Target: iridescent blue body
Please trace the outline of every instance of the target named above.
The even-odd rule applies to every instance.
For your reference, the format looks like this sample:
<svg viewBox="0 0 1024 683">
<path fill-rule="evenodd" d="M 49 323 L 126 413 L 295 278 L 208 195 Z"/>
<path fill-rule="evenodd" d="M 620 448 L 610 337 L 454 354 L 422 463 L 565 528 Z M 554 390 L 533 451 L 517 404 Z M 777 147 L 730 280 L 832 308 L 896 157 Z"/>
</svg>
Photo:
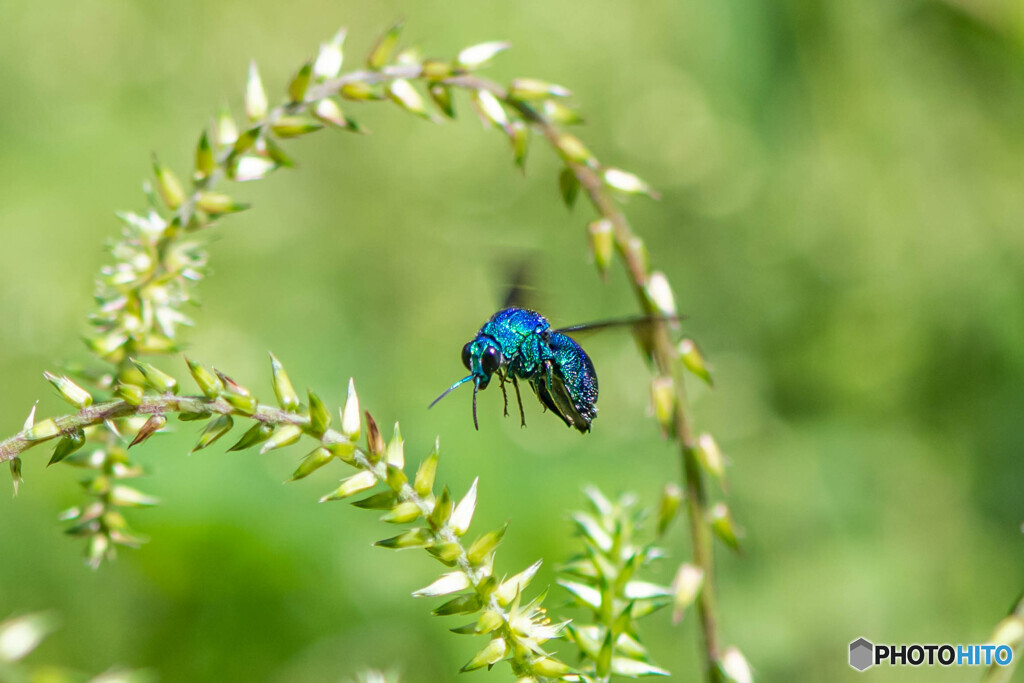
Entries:
<svg viewBox="0 0 1024 683">
<path fill-rule="evenodd" d="M 480 329 L 472 340 L 465 345 L 462 354 L 463 362 L 470 373 L 438 398 L 435 403 L 453 389 L 468 381 L 474 381 L 474 421 L 476 425 L 476 392 L 487 387 L 493 375 L 499 378 L 505 402 L 505 412 L 507 416 L 507 396 L 504 385 L 506 381 L 511 381 L 516 391 L 521 417 L 525 426 L 518 380 L 528 381 L 542 403 L 567 424 L 583 433 L 588 432 L 597 414 L 598 382 L 596 372 L 588 355 L 572 338 L 551 328 L 547 320 L 540 314 L 527 309 L 513 307 L 498 311 Z"/>
</svg>

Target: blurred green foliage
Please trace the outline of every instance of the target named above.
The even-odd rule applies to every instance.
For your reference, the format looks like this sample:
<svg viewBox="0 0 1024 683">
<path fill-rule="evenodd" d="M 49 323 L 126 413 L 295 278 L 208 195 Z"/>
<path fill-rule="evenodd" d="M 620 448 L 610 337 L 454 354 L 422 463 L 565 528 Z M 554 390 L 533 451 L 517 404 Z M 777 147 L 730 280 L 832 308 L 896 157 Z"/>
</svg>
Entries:
<svg viewBox="0 0 1024 683">
<path fill-rule="evenodd" d="M 83 1 L 0 6 L 0 321 L 1 431 L 15 433 L 36 397 L 46 415 L 64 408 L 39 375 L 59 358 L 86 356 L 78 343 L 103 242 L 118 231 L 112 209 L 139 207 L 151 150 L 183 172 L 198 134 L 225 97 L 239 109 L 246 65 L 256 57 L 268 88 L 279 92 L 294 68 L 342 23 L 357 51 L 398 15 L 407 19 L 406 39 L 439 56 L 483 40 L 508 38 L 515 46 L 489 74 L 537 76 L 570 86 L 588 119 L 581 136 L 600 158 L 636 171 L 663 193 L 661 203 L 633 200 L 627 208 L 716 371 L 716 391 L 692 384 L 698 417 L 732 460 L 730 504 L 747 533 L 743 558 L 718 551 L 723 641 L 738 644 L 764 680 L 852 678 L 845 647 L 858 635 L 885 642 L 981 642 L 1020 591 L 1024 340 L 1024 193 L 1024 10 L 1013 0 L 626 3 L 620 2 L 415 3 L 219 2 L 144 3 Z M 269 398 L 265 350 L 274 349 L 299 387 L 312 386 L 336 406 L 354 374 L 362 401 L 384 423 L 400 419 L 410 459 L 426 454 L 436 432 L 442 435 L 441 480 L 462 491 L 480 474 L 479 522 L 484 528 L 513 520 L 499 561 L 509 572 L 545 557 L 537 584 L 553 583 L 553 566 L 572 552 L 565 509 L 581 505 L 583 483 L 636 492 L 651 503 L 679 462 L 646 417 L 647 375 L 629 340 L 610 334 L 587 343 L 603 382 L 595 433 L 582 438 L 528 405 L 528 430 L 502 418 L 496 391 L 482 395 L 480 432 L 472 431 L 467 392 L 427 413 L 425 405 L 460 373 L 459 348 L 500 303 L 507 257 L 531 256 L 542 306 L 557 325 L 634 310 L 620 276 L 600 287 L 586 258 L 584 211 L 569 216 L 559 202 L 553 155 L 537 146 L 521 178 L 500 136 L 483 131 L 462 100 L 459 123 L 435 126 L 379 105 L 352 111 L 373 137 L 325 133 L 289 146 L 302 165 L 236 193 L 257 208 L 220 226 L 188 353 L 249 381 Z M 156 669 L 167 680 L 337 680 L 369 666 L 400 669 L 406 682 L 449 680 L 474 650 L 407 594 L 435 578 L 433 561 L 370 548 L 383 531 L 372 515 L 315 500 L 333 481 L 325 472 L 282 488 L 301 453 L 224 454 L 216 447 L 187 457 L 194 433 L 180 422 L 174 435 L 150 440 L 139 458 L 154 472 L 144 485 L 165 503 L 133 518 L 154 542 L 93 574 L 54 521 L 57 509 L 78 499 L 72 476 L 44 475 L 45 453 L 28 454 L 21 497 L 0 496 L 0 616 L 47 608 L 63 616 L 63 627 L 33 657 L 89 671 L 117 664 Z M 644 624 L 653 658 L 682 678 L 698 670 L 695 624 L 673 629 L 667 613 Z M 682 524 L 667 539 L 677 561 L 686 555 Z M 921 671 L 916 676 L 959 678 L 963 671 Z M 878 670 L 876 678 L 906 679 L 908 672 Z"/>
</svg>

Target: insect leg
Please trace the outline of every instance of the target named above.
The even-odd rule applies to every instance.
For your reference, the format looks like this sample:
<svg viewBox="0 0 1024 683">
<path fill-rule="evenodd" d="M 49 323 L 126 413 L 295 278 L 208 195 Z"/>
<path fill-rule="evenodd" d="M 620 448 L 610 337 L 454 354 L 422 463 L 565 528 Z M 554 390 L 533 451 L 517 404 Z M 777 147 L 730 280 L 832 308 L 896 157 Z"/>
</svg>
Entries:
<svg viewBox="0 0 1024 683">
<path fill-rule="evenodd" d="M 512 374 L 512 382 L 515 389 L 517 401 L 521 418 L 521 428 L 526 426 L 525 420 L 525 416 L 522 401 L 518 384 L 516 376 Z"/>
<path fill-rule="evenodd" d="M 504 417 L 508 417 L 508 400 L 507 393 L 505 387 L 506 380 L 503 376 L 499 375 L 500 385 L 501 390 L 503 395 L 504 409 Z"/>
</svg>

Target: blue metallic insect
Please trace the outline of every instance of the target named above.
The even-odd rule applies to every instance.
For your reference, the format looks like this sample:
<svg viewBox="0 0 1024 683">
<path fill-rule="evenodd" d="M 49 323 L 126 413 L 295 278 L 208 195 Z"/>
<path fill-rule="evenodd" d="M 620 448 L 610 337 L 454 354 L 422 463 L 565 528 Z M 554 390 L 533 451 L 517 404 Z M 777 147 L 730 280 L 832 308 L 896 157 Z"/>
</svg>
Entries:
<svg viewBox="0 0 1024 683">
<path fill-rule="evenodd" d="M 675 320 L 679 319 L 644 316 L 617 319 L 552 330 L 547 320 L 540 314 L 526 308 L 510 307 L 496 312 L 462 349 L 462 362 L 471 373 L 452 385 L 430 404 L 431 408 L 456 388 L 470 381 L 474 383 L 473 404 L 474 426 L 478 429 L 476 401 L 478 391 L 487 387 L 495 374 L 498 378 L 504 399 L 504 414 L 508 416 L 508 399 L 504 384 L 510 380 L 515 389 L 522 425 L 526 426 L 518 380 L 527 381 L 545 407 L 562 419 L 568 426 L 586 434 L 597 415 L 598 381 L 594 366 L 586 352 L 566 333 L 622 325 L 632 325 L 659 320 Z"/>
</svg>

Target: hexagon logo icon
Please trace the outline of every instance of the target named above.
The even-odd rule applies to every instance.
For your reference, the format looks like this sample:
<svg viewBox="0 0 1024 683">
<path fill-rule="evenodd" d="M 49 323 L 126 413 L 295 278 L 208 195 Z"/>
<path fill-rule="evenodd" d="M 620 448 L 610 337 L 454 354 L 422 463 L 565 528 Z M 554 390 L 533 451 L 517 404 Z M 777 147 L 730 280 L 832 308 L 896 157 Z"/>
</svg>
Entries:
<svg viewBox="0 0 1024 683">
<path fill-rule="evenodd" d="M 850 643 L 849 650 L 849 662 L 850 666 L 859 671 L 863 671 L 870 667 L 874 664 L 873 659 L 873 644 L 862 637 Z"/>
</svg>

